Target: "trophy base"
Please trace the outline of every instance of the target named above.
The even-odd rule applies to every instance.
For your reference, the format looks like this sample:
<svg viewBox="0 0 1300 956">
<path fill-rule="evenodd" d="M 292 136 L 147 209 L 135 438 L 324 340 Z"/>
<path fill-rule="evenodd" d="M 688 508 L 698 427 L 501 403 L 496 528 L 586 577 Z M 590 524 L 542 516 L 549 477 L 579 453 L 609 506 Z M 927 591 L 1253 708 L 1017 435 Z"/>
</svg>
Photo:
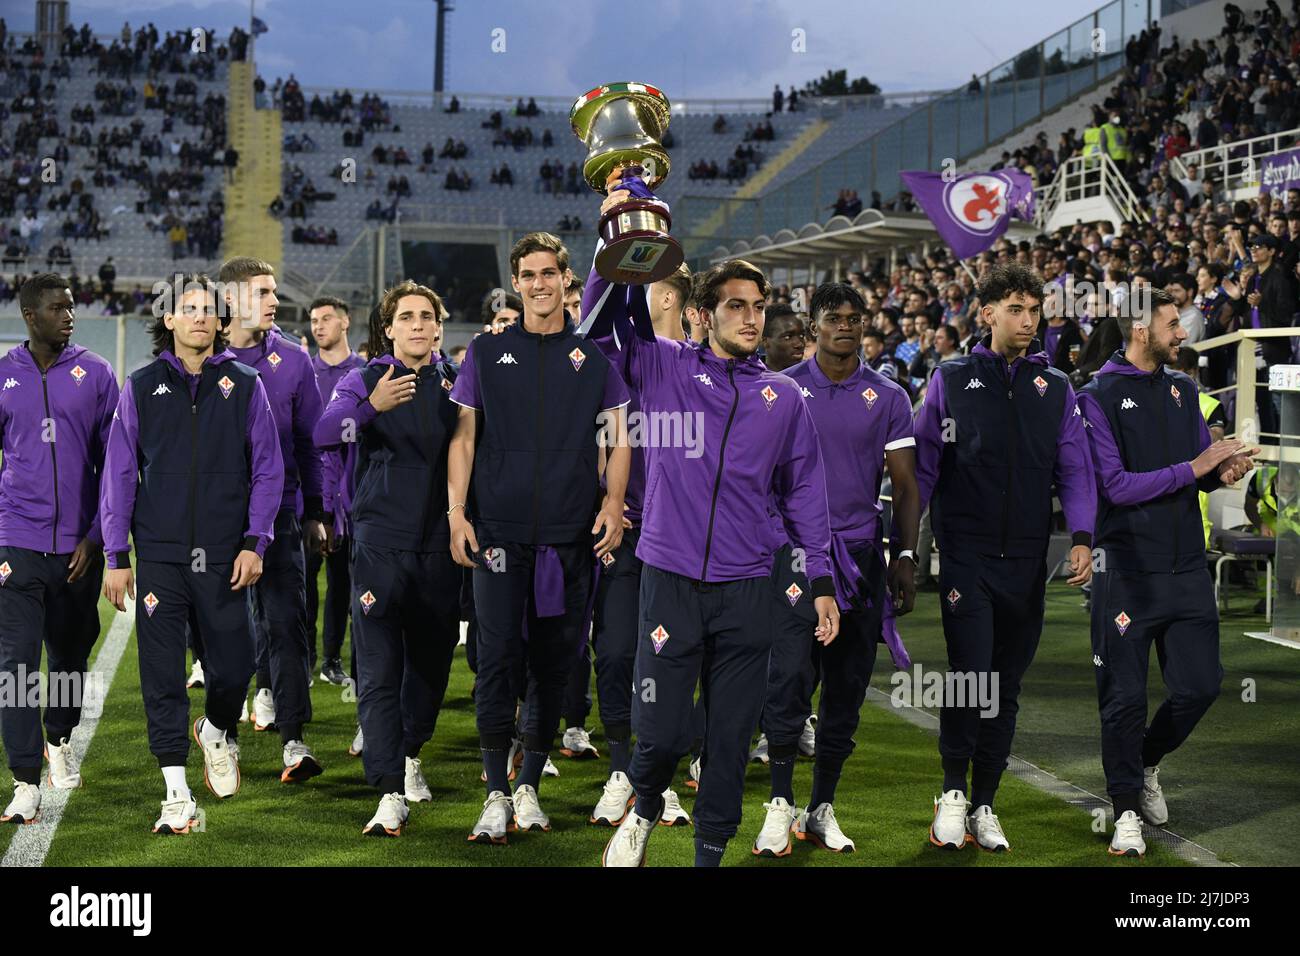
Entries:
<svg viewBox="0 0 1300 956">
<path fill-rule="evenodd" d="M 656 201 L 633 200 L 615 207 L 601 219 L 600 233 L 605 245 L 596 256 L 595 266 L 601 276 L 611 282 L 633 285 L 644 285 L 659 281 L 674 273 L 684 260 L 684 253 L 679 242 L 668 233 L 671 221 L 663 204 Z"/>
</svg>

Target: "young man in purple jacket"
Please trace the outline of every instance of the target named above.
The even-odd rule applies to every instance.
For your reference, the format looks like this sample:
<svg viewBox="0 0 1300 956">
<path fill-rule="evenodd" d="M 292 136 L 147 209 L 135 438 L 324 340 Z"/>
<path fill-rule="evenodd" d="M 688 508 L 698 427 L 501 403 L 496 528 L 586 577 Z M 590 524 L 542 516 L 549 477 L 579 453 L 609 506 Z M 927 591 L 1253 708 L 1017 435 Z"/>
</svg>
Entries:
<svg viewBox="0 0 1300 956">
<path fill-rule="evenodd" d="M 166 794 L 154 833 L 188 834 L 198 812 L 186 780 L 188 700 L 184 677 L 187 624 L 192 628 L 205 665 L 205 712 L 193 724 L 193 737 L 203 750 L 206 786 L 219 798 L 234 796 L 240 785 L 237 724 L 254 665 L 254 648 L 244 591 L 260 577 L 285 476 L 268 397 L 255 371 L 236 361 L 218 332 L 217 291 L 207 276 L 190 276 L 164 288 L 163 315 L 151 326 L 156 360 L 129 376 L 114 412 L 101 487 L 100 510 L 108 568 L 102 593 L 120 611 L 127 597 L 135 599 L 140 675 L 150 746 L 163 773 Z M 131 567 L 128 534 L 135 549 L 139 574 L 138 590 Z"/>
<path fill-rule="evenodd" d="M 1168 368 L 1186 337 L 1173 297 L 1161 289 L 1133 301 L 1137 314 L 1118 318 L 1126 350 L 1114 353 L 1079 396 L 1100 495 L 1095 542 L 1101 556 L 1092 591 L 1092 647 L 1100 711 L 1103 766 L 1116 820 L 1109 852 L 1114 855 L 1143 856 L 1142 820 L 1159 827 L 1168 821 L 1168 810 L 1158 779 L 1160 760 L 1183 743 L 1218 695 L 1223 673 L 1219 657 L 1219 616 L 1207 567 L 1198 493 L 1238 480 L 1252 468 L 1251 456 L 1259 452 L 1235 440 L 1212 441 L 1199 406 L 1197 385 L 1190 377 Z M 1147 669 L 1152 644 L 1156 645 L 1168 696 L 1147 726 Z"/>
<path fill-rule="evenodd" d="M 640 399 L 641 411 L 702 437 L 700 441 L 645 442 L 647 480 L 637 554 L 642 566 L 632 731 L 637 738 L 629 769 L 637 800 L 607 845 L 601 861 L 604 866 L 640 866 L 644 861 L 648 838 L 664 810 L 663 793 L 691 744 L 695 686 L 702 678 L 707 724 L 702 774 L 695 812 L 697 866 L 717 866 L 740 821 L 749 736 L 759 717 L 774 630 L 769 599 L 773 555 L 779 546 L 766 515 L 773 495 L 793 535 L 805 545 L 817 640 L 828 645 L 838 633 L 839 619 L 829 558 L 830 534 L 823 469 L 814 427 L 798 388 L 788 377 L 768 371 L 757 357 L 769 284 L 763 272 L 743 260 L 728 260 L 701 277 L 699 307 L 709 330 L 709 347 L 655 337 L 644 289 L 633 289 L 627 300 L 635 332 L 618 334 L 613 326 L 614 310 L 602 309 L 585 331 L 612 358 Z M 606 206 L 628 196 L 621 187 L 608 196 Z"/>
<path fill-rule="evenodd" d="M 328 545 L 326 554 L 309 548 L 306 558 L 306 587 L 311 664 L 314 671 L 316 622 L 319 603 L 317 580 L 322 563 L 326 571 L 326 589 L 323 628 L 323 651 L 320 676 L 326 682 L 342 686 L 347 677 L 341 666 L 341 651 L 348 624 L 350 598 L 348 512 L 344 503 L 345 477 L 355 460 L 355 444 L 349 443 L 338 449 L 321 450 L 320 454 L 322 473 L 322 495 L 325 513 L 332 519 L 326 527 Z M 349 371 L 365 366 L 365 362 L 350 347 L 348 336 L 350 322 L 349 307 L 341 299 L 326 296 L 314 300 L 309 307 L 312 336 L 319 348 L 312 365 L 323 407 L 327 405 L 335 389 Z"/>
<path fill-rule="evenodd" d="M 786 534 L 783 521 L 774 530 L 791 541 L 776 556 L 768 607 L 777 623 L 761 723 L 768 745 L 772 789 L 765 820 L 752 852 L 760 857 L 789 856 L 793 836 L 833 852 L 853 852 L 856 844 L 840 830 L 833 804 L 842 767 L 854 748 L 854 734 L 874 666 L 878 641 L 886 641 L 896 666 L 906 669 L 910 662 L 894 624 L 894 611 L 910 613 L 915 599 L 914 571 L 919 519 L 911 403 L 902 387 L 864 366 L 857 354 L 867 307 L 859 292 L 847 283 L 826 283 L 816 289 L 809 304 L 816 355 L 784 370 L 799 387 L 814 422 L 826 476 L 836 594 L 842 615 L 839 638 L 826 647 L 812 639 L 813 618 L 800 541 Z M 796 806 L 793 782 L 795 760 L 819 675 L 821 679 L 812 790 L 805 809 Z M 891 535 L 893 559 L 885 569 L 880 485 L 885 467 L 891 472 L 894 531 Z"/>
<path fill-rule="evenodd" d="M 1096 488 L 1078 406 L 1066 375 L 1052 367 L 1034 336 L 1042 315 L 1043 278 L 1021 265 L 994 266 L 978 285 L 981 313 L 991 332 L 969 355 L 938 365 L 916 419 L 917 472 L 922 510 L 929 502 L 935 540 L 940 548 L 940 602 L 951 675 L 939 717 L 944 795 L 936 800 L 930 842 L 957 851 L 970 841 L 991 852 L 1010 849 L 992 805 L 1012 745 L 1021 681 L 1032 660 L 1043 628 L 1047 549 L 1051 533 L 1053 488 L 1060 497 L 1072 543 L 1069 558 L 1072 586 L 1087 583 L 1092 573 L 1091 541 L 1096 509 Z"/>
<path fill-rule="evenodd" d="M 29 277 L 18 293 L 29 339 L 0 358 L 0 554 L 0 671 L 24 694 L 40 671 L 42 645 L 46 648 L 53 698 L 44 715 L 44 739 L 40 709 L 0 696 L 0 717 L 6 754 L 14 779 L 14 798 L 0 819 L 17 823 L 33 823 L 40 803 L 39 783 L 43 742 L 49 762 L 49 786 L 65 790 L 82 783 L 69 737 L 81 718 L 80 691 L 90 652 L 100 632 L 97 604 L 103 569 L 102 536 L 97 513 L 99 482 L 118 387 L 112 367 L 104 359 L 71 342 L 76 306 L 64 277 L 49 273 Z"/>
<path fill-rule="evenodd" d="M 256 731 L 277 727 L 283 746 L 282 783 L 303 781 L 322 773 L 321 765 L 304 740 L 304 726 L 311 718 L 304 548 L 318 552 L 327 547 L 320 458 L 311 435 L 323 409 L 310 358 L 297 341 L 282 336 L 274 326 L 276 305 L 275 280 L 271 264 L 250 257 L 235 257 L 222 265 L 219 278 L 229 319 L 230 350 L 237 359 L 260 373 L 275 419 L 285 473 L 282 497 L 276 517 L 274 540 L 265 557 L 264 574 L 250 592 L 251 622 L 258 648 L 257 688 L 252 715 Z"/>
</svg>

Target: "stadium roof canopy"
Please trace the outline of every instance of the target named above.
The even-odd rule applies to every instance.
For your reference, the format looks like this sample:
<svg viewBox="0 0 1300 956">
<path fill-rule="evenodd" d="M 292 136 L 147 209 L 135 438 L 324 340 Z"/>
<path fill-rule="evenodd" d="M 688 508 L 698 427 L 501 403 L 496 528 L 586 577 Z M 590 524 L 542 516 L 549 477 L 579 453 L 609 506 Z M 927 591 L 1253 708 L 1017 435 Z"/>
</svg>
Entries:
<svg viewBox="0 0 1300 956">
<path fill-rule="evenodd" d="M 842 215 L 834 216 L 824 223 L 810 222 L 797 229 L 783 228 L 770 235 L 762 234 L 751 240 L 739 240 L 727 245 L 718 245 L 708 255 L 711 265 L 735 257 L 743 258 L 760 267 L 770 269 L 774 267 L 804 268 L 816 265 L 822 268 L 843 263 L 853 268 L 883 254 L 894 258 L 900 252 L 918 248 L 927 251 L 930 246 L 943 243 L 930 220 L 922 213 L 887 213 L 867 208 L 851 219 Z M 1005 235 L 1014 240 L 1033 237 L 1038 232 L 1031 223 L 1013 221 Z"/>
</svg>

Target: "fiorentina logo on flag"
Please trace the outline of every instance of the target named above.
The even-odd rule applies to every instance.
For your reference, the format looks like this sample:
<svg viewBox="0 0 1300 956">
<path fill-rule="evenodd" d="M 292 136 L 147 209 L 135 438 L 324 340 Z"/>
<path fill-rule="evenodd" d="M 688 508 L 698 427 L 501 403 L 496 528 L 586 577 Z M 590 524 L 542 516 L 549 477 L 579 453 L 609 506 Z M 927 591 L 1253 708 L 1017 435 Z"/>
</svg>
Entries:
<svg viewBox="0 0 1300 956">
<path fill-rule="evenodd" d="M 152 592 L 150 592 L 145 596 L 143 600 L 148 616 L 151 617 L 160 602 Z"/>
<path fill-rule="evenodd" d="M 233 390 L 234 384 L 232 380 L 227 376 L 223 376 L 217 383 L 224 399 L 228 399 Z"/>
<path fill-rule="evenodd" d="M 615 559 L 612 553 L 607 553 L 601 558 L 601 562 L 604 567 L 608 567 L 614 563 L 615 563 Z"/>
<path fill-rule="evenodd" d="M 369 589 L 360 596 L 359 600 L 362 606 L 364 614 L 368 614 L 377 600 Z"/>
<path fill-rule="evenodd" d="M 1033 183 L 1028 175 L 1012 168 L 994 171 L 971 173 L 946 181 L 942 174 L 922 171 L 903 171 L 900 176 L 942 238 L 959 258 L 968 258 L 988 249 L 1006 230 L 1011 217 L 1032 221 L 1034 217 Z"/>
<path fill-rule="evenodd" d="M 580 348 L 576 348 L 570 352 L 568 356 L 576 372 L 580 369 L 587 358 Z"/>
<path fill-rule="evenodd" d="M 71 371 L 70 373 L 77 385 L 80 386 L 87 373 L 85 371 L 80 365 L 76 365 Z"/>
<path fill-rule="evenodd" d="M 6 561 L 0 564 L 0 585 L 4 584 L 12 573 L 12 569 L 9 563 Z"/>
<path fill-rule="evenodd" d="M 861 393 L 868 408 L 872 408 L 878 397 L 878 393 L 873 388 L 869 387 Z"/>
<path fill-rule="evenodd" d="M 1171 385 L 1171 394 L 1179 407 L 1182 408 L 1181 396 L 1180 392 L 1175 385 Z"/>
<path fill-rule="evenodd" d="M 669 638 L 669 633 L 662 625 L 658 625 L 650 634 L 656 655 L 660 653 L 661 649 Z"/>
<path fill-rule="evenodd" d="M 764 399 L 767 407 L 770 411 L 778 395 L 768 384 L 760 393 Z"/>
<path fill-rule="evenodd" d="M 271 367 L 273 372 L 277 370 L 282 360 L 278 353 L 273 351 L 268 355 L 267 359 L 268 363 Z"/>
<path fill-rule="evenodd" d="M 1115 617 L 1114 621 L 1117 626 L 1119 633 L 1123 636 L 1131 624 L 1131 619 L 1123 610 Z"/>
<path fill-rule="evenodd" d="M 947 598 L 951 609 L 955 610 L 956 607 L 961 598 L 960 592 L 954 588 L 948 593 Z"/>
<path fill-rule="evenodd" d="M 803 593 L 796 583 L 792 583 L 784 592 L 789 600 L 792 606 L 796 604 Z"/>
<path fill-rule="evenodd" d="M 1048 385 L 1047 381 L 1041 376 L 1037 376 L 1033 381 L 1033 383 L 1041 397 L 1045 395 Z"/>
</svg>

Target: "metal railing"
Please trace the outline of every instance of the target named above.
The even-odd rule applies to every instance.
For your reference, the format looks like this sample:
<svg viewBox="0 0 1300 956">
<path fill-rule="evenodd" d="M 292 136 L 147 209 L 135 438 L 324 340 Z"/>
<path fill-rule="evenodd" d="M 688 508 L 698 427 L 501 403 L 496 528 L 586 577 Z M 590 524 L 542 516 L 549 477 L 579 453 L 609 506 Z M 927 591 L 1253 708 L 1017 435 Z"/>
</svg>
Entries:
<svg viewBox="0 0 1300 956">
<path fill-rule="evenodd" d="M 1124 221 L 1150 221 L 1130 185 L 1108 155 L 1101 153 L 1088 156 L 1076 156 L 1069 159 L 1059 167 L 1051 183 L 1036 189 L 1035 226 L 1047 232 L 1054 212 L 1063 204 L 1091 198 L 1104 197 L 1114 205 Z"/>
<path fill-rule="evenodd" d="M 1179 179 L 1188 179 L 1191 166 L 1197 167 L 1199 182 L 1210 178 L 1220 184 L 1220 188 L 1228 191 L 1260 187 L 1260 169 L 1264 158 L 1293 148 L 1300 143 L 1300 127 L 1289 130 L 1219 145 L 1185 153 L 1171 160 L 1170 168 Z"/>
<path fill-rule="evenodd" d="M 1202 354 L 1218 349 L 1235 349 L 1235 383 L 1207 392 L 1223 401 L 1233 428 L 1225 437 L 1238 438 L 1250 444 L 1260 443 L 1263 439 L 1273 439 L 1273 444 L 1260 444 L 1261 452 L 1257 458 L 1268 461 L 1277 461 L 1279 456 L 1278 433 L 1264 432 L 1260 428 L 1256 398 L 1258 389 L 1265 387 L 1257 383 L 1256 350 L 1259 340 L 1274 338 L 1300 338 L 1300 327 L 1286 328 L 1244 329 L 1191 344 L 1191 348 Z"/>
</svg>

